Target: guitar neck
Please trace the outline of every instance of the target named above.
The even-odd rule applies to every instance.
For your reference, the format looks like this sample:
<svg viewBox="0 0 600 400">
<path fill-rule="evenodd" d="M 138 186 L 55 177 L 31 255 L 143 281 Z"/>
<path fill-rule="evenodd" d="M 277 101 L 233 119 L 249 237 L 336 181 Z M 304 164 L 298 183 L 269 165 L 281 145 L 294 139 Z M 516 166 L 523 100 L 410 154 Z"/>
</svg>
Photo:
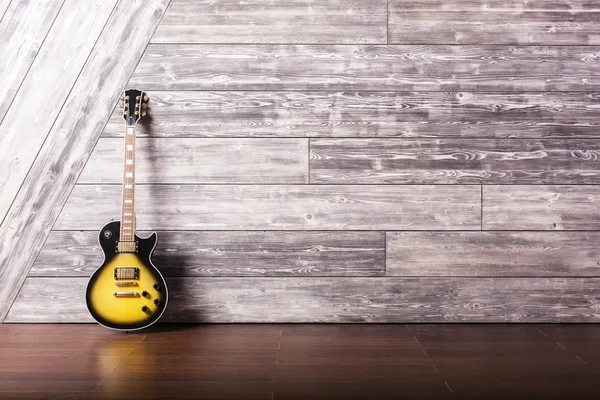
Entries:
<svg viewBox="0 0 600 400">
<path fill-rule="evenodd" d="M 120 238 L 120 242 L 134 242 L 135 238 L 135 135 L 135 126 L 126 126 L 125 131 L 124 172 L 123 177 L 122 200 L 122 209 Z M 124 247 L 122 251 L 128 251 Z M 135 251 L 135 245 L 132 250 Z"/>
</svg>

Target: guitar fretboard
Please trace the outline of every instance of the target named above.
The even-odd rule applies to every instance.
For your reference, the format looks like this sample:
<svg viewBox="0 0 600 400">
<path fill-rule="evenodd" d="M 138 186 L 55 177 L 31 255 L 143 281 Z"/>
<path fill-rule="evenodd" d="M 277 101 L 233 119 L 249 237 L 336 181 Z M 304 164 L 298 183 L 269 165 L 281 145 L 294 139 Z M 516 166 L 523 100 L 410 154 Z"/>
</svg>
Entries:
<svg viewBox="0 0 600 400">
<path fill-rule="evenodd" d="M 124 173 L 123 178 L 122 201 L 122 206 L 121 227 L 119 252 L 135 252 L 135 196 L 135 127 L 131 126 L 127 126 L 125 132 Z M 131 245 L 126 244 L 125 242 L 131 242 Z"/>
</svg>

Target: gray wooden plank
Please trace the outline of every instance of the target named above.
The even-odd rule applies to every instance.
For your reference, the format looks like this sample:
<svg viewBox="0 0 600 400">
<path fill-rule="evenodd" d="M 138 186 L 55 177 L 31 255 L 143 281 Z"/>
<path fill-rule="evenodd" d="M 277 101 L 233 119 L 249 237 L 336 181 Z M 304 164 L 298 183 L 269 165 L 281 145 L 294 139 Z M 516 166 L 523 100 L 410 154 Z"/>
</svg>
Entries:
<svg viewBox="0 0 600 400">
<path fill-rule="evenodd" d="M 389 0 L 389 43 L 430 44 L 517 44 L 540 45 L 600 45 L 600 35 L 597 28 L 600 6 L 597 1 L 588 2 L 563 0 L 551 1 L 544 0 L 524 1 L 466 1 L 462 0 L 430 1 Z"/>
<path fill-rule="evenodd" d="M 173 0 L 152 39 L 152 43 L 387 43 L 387 0 L 358 1 L 354 0 L 323 1 L 315 0 L 289 0 L 273 2 L 272 0 L 253 0 L 240 2 L 239 0 L 215 0 L 207 1 L 185 0 Z"/>
<path fill-rule="evenodd" d="M 47 136 L 63 106 L 117 1 L 113 0 L 107 1 L 95 0 L 91 3 L 74 0 L 66 0 L 52 28 L 46 38 L 0 126 L 0 222 L 5 217 Z M 32 7 L 36 7 L 36 2 L 32 2 Z"/>
<path fill-rule="evenodd" d="M 600 232 L 386 232 L 386 272 L 388 276 L 429 276 L 433 277 L 448 276 L 457 277 L 461 276 L 498 277 L 600 277 L 600 250 L 598 246 L 600 239 Z"/>
<path fill-rule="evenodd" d="M 399 7 L 411 11 L 444 11 L 452 9 L 458 9 L 466 11 L 471 11 L 488 10 L 492 11 L 511 10 L 542 11 L 562 11 L 566 12 L 573 11 L 600 11 L 600 0 L 411 0 L 389 0 L 389 6 L 391 11 Z"/>
<path fill-rule="evenodd" d="M 339 231 L 323 232 L 245 232 L 241 231 L 213 232 L 191 231 L 187 232 L 166 231 L 158 233 L 159 239 L 152 260 L 165 276 L 357 276 L 381 276 L 385 274 L 384 256 L 385 248 L 385 234 L 381 232 L 366 231 L 356 232 Z M 103 262 L 103 254 L 98 245 L 98 231 L 52 231 L 31 270 L 29 276 L 88 276 Z M 140 236 L 145 236 L 146 232 L 140 232 Z"/>
<path fill-rule="evenodd" d="M 308 183 L 308 139 L 301 139 L 225 138 L 159 138 L 149 137 L 136 140 L 136 183 Z M 111 138 L 101 138 L 96 146 L 78 182 L 83 183 L 121 183 L 123 174 L 122 168 L 115 167 L 123 163 L 124 149 L 123 139 Z"/>
<path fill-rule="evenodd" d="M 390 139 L 312 139 L 310 145 L 310 183 L 324 183 L 411 184 L 600 184 L 600 141 L 596 139 L 525 140 L 519 139 Z"/>
<path fill-rule="evenodd" d="M 47 135 L 42 131 L 47 138 L 40 150 L 0 229 L 0 321 L 4 319 L 19 289 L 42 246 L 106 123 L 122 89 L 131 75 L 140 57 L 168 3 L 168 0 L 137 0 L 133 1 L 120 1 L 97 41 L 51 130 Z M 81 24 L 89 31 L 91 27 L 81 22 L 89 17 L 85 14 L 92 14 L 90 4 L 78 2 L 76 6 L 86 9 L 76 25 L 68 27 L 71 38 L 76 34 L 72 27 Z M 68 48 L 67 42 L 54 43 Z M 43 97 L 38 89 L 36 97 Z M 96 18 L 103 14 L 99 10 Z M 54 86 L 63 86 L 54 82 Z M 104 7 L 105 2 L 98 2 Z"/>
<path fill-rule="evenodd" d="M 22 82 L 33 62 L 43 42 L 60 10 L 64 0 L 21 0 L 10 3 L 6 1 L 0 2 L 0 53 L 3 57 L 0 57 L 0 122 L 2 121 Z"/>
<path fill-rule="evenodd" d="M 447 45 L 425 46 L 377 45 L 171 45 L 153 44 L 148 47 L 130 83 L 151 90 L 356 90 L 441 91 L 473 90 L 478 91 L 597 91 L 600 87 L 599 48 L 592 46 L 455 46 Z"/>
<path fill-rule="evenodd" d="M 353 323 L 457 322 L 600 322 L 596 307 L 600 297 L 597 289 L 600 282 L 597 278 L 381 278 L 168 278 L 167 282 L 172 296 L 163 318 L 164 322 L 216 322 L 220 323 L 243 322 L 324 322 Z M 84 300 L 86 278 L 32 278 L 27 279 L 6 322 L 91 322 Z"/>
<path fill-rule="evenodd" d="M 446 137 L 519 138 L 598 137 L 598 108 L 600 104 L 600 94 L 579 92 L 513 93 L 440 92 L 292 92 L 244 91 L 149 91 L 149 118 L 142 120 L 137 131 L 138 136 L 165 137 L 342 137 Z M 123 137 L 123 120 L 116 108 L 103 134 L 107 137 Z"/>
<path fill-rule="evenodd" d="M 11 2 L 11 0 L 0 0 L 0 22 L 1 22 Z"/>
<path fill-rule="evenodd" d="M 585 186 L 568 185 L 536 186 L 526 185 L 522 186 L 486 186 L 482 187 L 483 194 L 482 226 L 484 230 L 600 230 L 600 213 L 598 209 L 600 202 L 600 186 L 589 185 Z"/>
<path fill-rule="evenodd" d="M 461 230 L 480 229 L 480 188 L 476 186 L 445 186 L 307 185 L 136 185 L 136 206 L 137 228 L 141 230 L 383 230 L 415 230 L 442 229 Z M 96 230 L 111 219 L 119 216 L 121 187 L 117 185 L 76 185 L 54 227 L 58 230 Z"/>
</svg>

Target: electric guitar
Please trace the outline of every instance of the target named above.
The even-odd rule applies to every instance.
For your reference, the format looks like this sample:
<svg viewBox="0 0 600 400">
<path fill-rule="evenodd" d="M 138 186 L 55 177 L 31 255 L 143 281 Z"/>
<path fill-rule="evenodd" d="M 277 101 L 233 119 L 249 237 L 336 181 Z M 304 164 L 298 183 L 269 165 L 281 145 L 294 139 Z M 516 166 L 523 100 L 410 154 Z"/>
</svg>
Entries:
<svg viewBox="0 0 600 400">
<path fill-rule="evenodd" d="M 134 188 L 135 172 L 135 127 L 141 117 L 145 116 L 148 98 L 142 90 L 130 89 L 123 93 L 120 103 L 125 124 L 124 170 L 122 196 L 122 220 L 110 222 L 103 227 L 99 235 L 99 242 L 105 257 L 103 264 L 92 274 L 86 289 L 86 304 L 91 315 L 100 324 L 111 329 L 127 331 L 140 329 L 150 326 L 160 318 L 166 307 L 168 299 L 168 293 L 165 281 L 161 274 L 151 262 L 151 256 L 157 241 L 156 232 L 145 238 L 138 237 L 135 232 Z"/>
</svg>

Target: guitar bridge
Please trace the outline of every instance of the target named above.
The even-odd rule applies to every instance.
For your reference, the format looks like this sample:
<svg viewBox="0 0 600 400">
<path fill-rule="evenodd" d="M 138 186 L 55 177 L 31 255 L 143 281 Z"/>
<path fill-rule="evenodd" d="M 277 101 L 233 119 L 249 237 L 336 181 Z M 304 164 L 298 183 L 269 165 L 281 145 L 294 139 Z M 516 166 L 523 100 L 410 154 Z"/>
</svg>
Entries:
<svg viewBox="0 0 600 400">
<path fill-rule="evenodd" d="M 116 297 L 139 297 L 139 294 L 136 292 L 115 292 L 112 294 Z"/>
<path fill-rule="evenodd" d="M 119 267 L 114 269 L 114 279 L 117 280 L 130 280 L 135 279 L 135 280 L 139 279 L 139 268 L 133 267 Z"/>
</svg>

